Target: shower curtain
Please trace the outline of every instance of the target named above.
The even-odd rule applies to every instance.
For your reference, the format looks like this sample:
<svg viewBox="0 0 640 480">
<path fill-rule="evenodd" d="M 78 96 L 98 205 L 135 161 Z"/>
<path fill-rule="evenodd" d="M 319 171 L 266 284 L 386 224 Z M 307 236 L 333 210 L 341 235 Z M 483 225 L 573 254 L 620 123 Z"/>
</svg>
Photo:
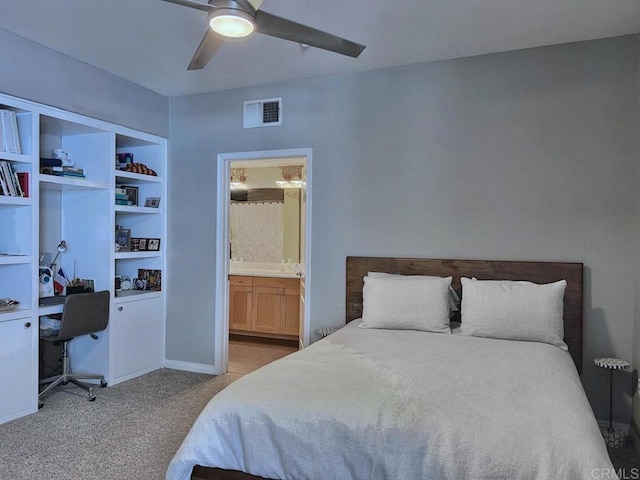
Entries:
<svg viewBox="0 0 640 480">
<path fill-rule="evenodd" d="M 258 203 L 232 203 L 230 208 L 231 244 L 231 252 L 232 258 L 253 262 L 268 263 L 279 263 L 283 257 L 283 217 L 284 203 L 280 202 Z"/>
</svg>

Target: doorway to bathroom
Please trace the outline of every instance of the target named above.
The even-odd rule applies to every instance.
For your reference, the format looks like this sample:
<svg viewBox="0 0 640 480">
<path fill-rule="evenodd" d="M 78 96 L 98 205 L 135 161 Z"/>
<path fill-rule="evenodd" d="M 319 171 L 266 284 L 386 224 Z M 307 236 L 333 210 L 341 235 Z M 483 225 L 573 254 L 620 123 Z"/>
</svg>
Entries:
<svg viewBox="0 0 640 480">
<path fill-rule="evenodd" d="M 218 155 L 216 267 L 216 316 L 214 365 L 216 373 L 230 372 L 243 374 L 307 344 L 309 337 L 308 321 L 309 316 L 311 212 L 311 174 L 312 152 L 310 148 L 250 152 L 237 152 Z"/>
</svg>

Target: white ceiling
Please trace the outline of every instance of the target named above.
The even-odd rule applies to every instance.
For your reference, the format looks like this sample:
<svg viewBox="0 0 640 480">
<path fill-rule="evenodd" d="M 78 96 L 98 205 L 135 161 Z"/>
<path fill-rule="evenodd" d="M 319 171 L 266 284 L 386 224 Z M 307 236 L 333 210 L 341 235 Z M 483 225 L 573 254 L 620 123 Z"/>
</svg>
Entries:
<svg viewBox="0 0 640 480">
<path fill-rule="evenodd" d="M 261 8 L 267 12 L 335 34 L 366 45 L 360 58 L 355 59 L 313 48 L 305 50 L 296 43 L 257 34 L 245 41 L 225 44 L 204 70 L 188 72 L 186 68 L 206 29 L 206 13 L 158 0 L 0 0 L 0 27 L 167 96 L 173 96 L 265 84 L 291 79 L 368 70 L 385 67 L 613 36 L 640 32 L 640 0 L 331 0 L 265 0 Z"/>
</svg>

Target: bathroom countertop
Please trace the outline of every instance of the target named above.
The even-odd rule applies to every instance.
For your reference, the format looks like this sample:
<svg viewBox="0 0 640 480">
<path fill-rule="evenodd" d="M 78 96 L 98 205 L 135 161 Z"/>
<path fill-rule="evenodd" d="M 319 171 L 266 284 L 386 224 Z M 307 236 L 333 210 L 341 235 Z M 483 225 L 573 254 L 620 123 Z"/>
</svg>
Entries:
<svg viewBox="0 0 640 480">
<path fill-rule="evenodd" d="M 298 266 L 290 263 L 270 263 L 238 261 L 231 260 L 229 267 L 229 275 L 248 276 L 254 276 L 278 278 L 301 278 L 296 273 Z"/>
<path fill-rule="evenodd" d="M 230 270 L 228 275 L 245 276 L 255 276 L 277 278 L 301 278 L 294 272 L 284 272 L 268 270 L 250 269 L 238 269 L 236 270 Z"/>
</svg>

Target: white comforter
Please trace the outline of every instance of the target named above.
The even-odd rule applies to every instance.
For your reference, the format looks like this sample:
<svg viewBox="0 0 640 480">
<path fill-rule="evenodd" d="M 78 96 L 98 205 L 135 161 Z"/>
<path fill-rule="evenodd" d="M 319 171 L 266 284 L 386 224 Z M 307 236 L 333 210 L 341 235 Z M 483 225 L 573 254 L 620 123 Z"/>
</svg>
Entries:
<svg viewBox="0 0 640 480">
<path fill-rule="evenodd" d="M 602 469 L 613 470 L 598 427 L 569 353 L 548 344 L 468 337 L 460 335 L 356 328 L 357 320 L 326 339 L 241 378 L 214 397 L 200 415 L 167 470 L 167 480 L 188 480 L 194 464 L 242 471 L 269 478 L 302 480 L 353 479 L 450 479 L 561 480 L 602 478 Z"/>
</svg>

